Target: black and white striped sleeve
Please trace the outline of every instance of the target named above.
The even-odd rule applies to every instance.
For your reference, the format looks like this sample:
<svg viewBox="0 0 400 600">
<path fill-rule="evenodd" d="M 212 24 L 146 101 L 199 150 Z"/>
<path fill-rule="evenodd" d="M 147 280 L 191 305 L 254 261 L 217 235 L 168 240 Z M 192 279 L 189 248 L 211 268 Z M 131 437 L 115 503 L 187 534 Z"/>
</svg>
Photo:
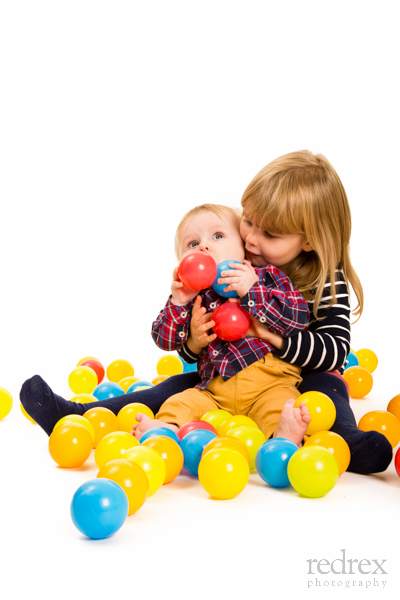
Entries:
<svg viewBox="0 0 400 600">
<path fill-rule="evenodd" d="M 284 349 L 274 352 L 278 357 L 287 362 L 301 367 L 305 370 L 332 371 L 337 370 L 342 373 L 350 349 L 350 312 L 349 291 L 342 272 L 339 268 L 336 272 L 336 303 L 329 307 L 329 301 L 332 299 L 329 282 L 325 283 L 324 290 L 318 312 L 319 321 L 313 314 L 313 301 L 308 301 L 310 312 L 310 321 L 307 329 L 289 338 L 284 338 Z"/>
</svg>

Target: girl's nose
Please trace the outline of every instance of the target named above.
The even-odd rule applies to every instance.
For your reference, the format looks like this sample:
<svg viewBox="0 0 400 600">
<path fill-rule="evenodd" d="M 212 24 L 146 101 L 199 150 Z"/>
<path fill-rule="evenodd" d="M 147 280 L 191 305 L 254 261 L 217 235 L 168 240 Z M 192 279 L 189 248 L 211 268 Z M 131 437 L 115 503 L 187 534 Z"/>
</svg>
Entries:
<svg viewBox="0 0 400 600">
<path fill-rule="evenodd" d="M 253 247 L 257 245 L 256 240 L 256 236 L 252 230 L 246 237 L 245 243 Z"/>
</svg>

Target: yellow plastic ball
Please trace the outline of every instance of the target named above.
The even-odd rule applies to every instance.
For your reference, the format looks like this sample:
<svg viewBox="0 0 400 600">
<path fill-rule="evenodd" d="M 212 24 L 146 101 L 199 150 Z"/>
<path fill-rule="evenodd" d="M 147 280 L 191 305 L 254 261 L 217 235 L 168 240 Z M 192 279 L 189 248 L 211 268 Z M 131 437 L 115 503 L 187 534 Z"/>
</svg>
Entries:
<svg viewBox="0 0 400 600">
<path fill-rule="evenodd" d="M 309 436 L 320 431 L 326 431 L 330 429 L 334 423 L 336 418 L 336 409 L 334 404 L 330 398 L 327 395 L 320 392 L 311 391 L 303 394 L 298 397 L 294 406 L 298 407 L 301 402 L 304 402 L 309 410 L 311 419 L 306 432 Z"/>
<path fill-rule="evenodd" d="M 36 424 L 36 422 L 26 411 L 21 402 L 20 404 L 20 408 L 22 413 L 31 423 Z"/>
<path fill-rule="evenodd" d="M 373 378 L 371 374 L 368 370 L 363 367 L 357 366 L 353 366 L 355 367 L 350 367 L 343 372 L 343 377 L 349 386 L 349 392 L 351 397 L 357 399 L 363 398 L 372 390 L 373 384 Z"/>
<path fill-rule="evenodd" d="M 149 484 L 148 479 L 144 471 L 138 465 L 124 459 L 114 459 L 101 468 L 97 476 L 99 478 L 106 478 L 111 480 L 120 485 L 127 495 L 129 505 L 128 516 L 137 511 L 144 503 L 148 496 L 149 490 Z"/>
<path fill-rule="evenodd" d="M 100 440 L 95 452 L 95 461 L 98 468 L 101 469 L 106 464 L 112 460 L 119 458 L 125 458 L 126 451 L 140 444 L 135 437 L 128 433 L 120 431 L 116 431 L 107 435 Z"/>
<path fill-rule="evenodd" d="M 134 425 L 139 424 L 135 417 L 137 413 L 142 413 L 154 419 L 154 414 L 152 410 L 144 404 L 138 403 L 131 403 L 126 405 L 119 411 L 117 416 L 118 422 L 118 427 L 120 431 L 131 432 Z"/>
<path fill-rule="evenodd" d="M 229 437 L 233 437 L 240 440 L 246 447 L 249 453 L 250 461 L 249 467 L 251 471 L 255 469 L 255 461 L 256 455 L 258 451 L 262 444 L 266 443 L 266 438 L 262 431 L 253 427 L 249 427 L 245 425 L 241 425 L 243 426 L 236 427 L 228 431 L 227 436 Z"/>
<path fill-rule="evenodd" d="M 156 377 L 150 382 L 155 386 L 169 378 L 169 375 L 160 375 Z"/>
<path fill-rule="evenodd" d="M 81 393 L 71 398 L 71 401 L 78 403 L 88 403 L 97 402 L 98 400 L 96 397 L 91 394 Z"/>
<path fill-rule="evenodd" d="M 212 439 L 208 442 L 204 448 L 202 453 L 202 457 L 209 451 L 213 449 L 225 448 L 227 449 L 234 450 L 242 454 L 249 466 L 250 464 L 250 455 L 248 450 L 245 444 L 238 438 L 230 436 L 223 437 L 219 437 L 219 436 Z"/>
<path fill-rule="evenodd" d="M 183 467 L 184 461 L 184 457 L 183 452 L 180 446 L 176 441 L 169 437 L 163 436 L 153 436 L 146 439 L 141 445 L 152 449 L 159 453 L 165 464 L 166 468 L 166 474 L 163 485 L 167 484 L 174 480 L 180 473 Z"/>
<path fill-rule="evenodd" d="M 49 440 L 49 452 L 52 458 L 60 467 L 67 468 L 76 468 L 81 466 L 89 457 L 92 449 L 93 441 L 91 435 L 86 427 L 77 423 L 70 423 L 56 428 L 51 434 Z"/>
<path fill-rule="evenodd" d="M 140 380 L 138 377 L 132 376 L 127 376 L 120 380 L 118 383 L 123 389 L 125 394 L 126 393 L 127 393 L 128 388 L 134 383 Z"/>
<path fill-rule="evenodd" d="M 201 459 L 199 464 L 198 473 L 199 480 L 204 489 L 213 497 L 219 499 L 231 499 L 238 495 L 245 487 L 249 478 L 249 466 L 242 454 L 234 450 L 220 447 L 209 450 Z"/>
<path fill-rule="evenodd" d="M 171 355 L 166 355 L 158 360 L 156 368 L 158 375 L 168 375 L 170 376 L 180 374 L 183 372 L 183 364 L 181 360 L 177 356 Z"/>
<path fill-rule="evenodd" d="M 77 414 L 71 414 L 63 417 L 55 424 L 53 430 L 60 426 L 65 425 L 71 423 L 77 423 L 87 428 L 92 438 L 92 442 L 94 442 L 95 434 L 93 425 L 91 424 L 89 420 L 82 416 Z"/>
<path fill-rule="evenodd" d="M 400 421 L 400 394 L 398 394 L 390 400 L 387 407 L 387 411 L 391 413 Z"/>
<path fill-rule="evenodd" d="M 305 445 L 294 453 L 291 457 L 288 463 L 288 477 L 291 484 L 302 496 L 313 498 L 322 497 L 332 489 L 336 484 L 339 477 L 339 470 L 337 461 L 331 453 L 325 448 L 315 445 Z"/>
<path fill-rule="evenodd" d="M 101 439 L 107 435 L 118 430 L 118 423 L 117 416 L 110 410 L 104 407 L 94 407 L 85 412 L 83 416 L 93 425 L 95 436 L 93 444 L 93 448 L 96 448 Z"/>
<path fill-rule="evenodd" d="M 68 383 L 70 388 L 75 395 L 82 393 L 91 394 L 96 387 L 98 383 L 97 375 L 94 370 L 89 367 L 85 366 L 81 366 L 74 369 L 70 374 L 68 379 Z"/>
<path fill-rule="evenodd" d="M 376 354 L 372 350 L 366 349 L 361 349 L 355 353 L 358 358 L 359 364 L 358 366 L 362 367 L 366 369 L 372 374 L 378 366 L 378 359 Z"/>
<path fill-rule="evenodd" d="M 134 369 L 132 365 L 129 361 L 123 359 L 119 359 L 114 361 L 109 364 L 106 370 L 107 377 L 110 382 L 117 383 L 123 379 L 130 376 L 134 376 Z"/>
<path fill-rule="evenodd" d="M 242 426 L 243 425 L 248 427 L 252 427 L 256 429 L 260 429 L 259 428 L 255 421 L 249 417 L 242 415 L 233 415 L 228 418 L 219 426 L 218 431 L 218 436 L 225 437 L 231 429 Z"/>
<path fill-rule="evenodd" d="M 219 431 L 219 427 L 228 419 L 233 416 L 227 411 L 222 409 L 215 409 L 208 412 L 201 417 L 201 420 L 205 421 L 214 426 L 217 432 Z"/>
<path fill-rule="evenodd" d="M 387 411 L 375 410 L 367 413 L 361 418 L 358 424 L 358 429 L 365 431 L 377 431 L 385 436 L 391 444 L 393 449 L 400 441 L 400 422 L 393 414 Z"/>
<path fill-rule="evenodd" d="M 149 496 L 153 495 L 164 483 L 166 476 L 166 467 L 164 462 L 159 453 L 153 449 L 145 446 L 143 444 L 136 447 L 132 448 L 126 452 L 124 458 L 140 466 L 147 475 L 149 483 Z"/>
<path fill-rule="evenodd" d="M 315 445 L 325 447 L 334 457 L 338 464 L 339 472 L 339 476 L 346 471 L 350 463 L 351 456 L 349 447 L 347 443 L 343 438 L 343 437 L 331 431 L 320 431 L 310 436 L 306 441 L 304 445 Z"/>
<path fill-rule="evenodd" d="M 12 396 L 9 391 L 4 388 L 5 387 L 0 387 L 0 419 L 1 419 L 8 415 L 11 411 L 13 404 L 13 400 Z"/>
<path fill-rule="evenodd" d="M 99 362 L 102 362 L 98 360 L 100 359 L 98 359 L 92 356 L 88 356 L 83 358 L 77 363 L 77 367 L 79 367 L 83 361 L 91 359 L 91 360 L 95 360 Z"/>
</svg>

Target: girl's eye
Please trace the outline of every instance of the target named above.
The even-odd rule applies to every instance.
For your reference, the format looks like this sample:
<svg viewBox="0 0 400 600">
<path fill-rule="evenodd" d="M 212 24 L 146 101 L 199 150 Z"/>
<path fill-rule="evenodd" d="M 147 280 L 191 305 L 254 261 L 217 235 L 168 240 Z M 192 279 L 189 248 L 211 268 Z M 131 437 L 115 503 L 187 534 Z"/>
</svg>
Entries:
<svg viewBox="0 0 400 600">
<path fill-rule="evenodd" d="M 215 239 L 219 239 L 223 238 L 223 234 L 221 233 L 216 233 L 214 236 Z"/>
<path fill-rule="evenodd" d="M 197 246 L 198 244 L 198 242 L 197 241 L 193 241 L 191 242 L 190 242 L 188 247 L 191 248 L 193 248 Z"/>
<path fill-rule="evenodd" d="M 263 231 L 264 238 L 265 237 L 270 238 L 270 239 L 274 238 L 273 234 L 272 236 L 268 231 Z"/>
</svg>

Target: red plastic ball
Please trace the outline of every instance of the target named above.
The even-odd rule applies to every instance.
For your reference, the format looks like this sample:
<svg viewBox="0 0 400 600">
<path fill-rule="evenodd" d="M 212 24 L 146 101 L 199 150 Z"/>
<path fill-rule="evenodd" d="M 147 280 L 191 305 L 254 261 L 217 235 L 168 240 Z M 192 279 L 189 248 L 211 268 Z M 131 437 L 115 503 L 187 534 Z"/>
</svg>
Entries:
<svg viewBox="0 0 400 600">
<path fill-rule="evenodd" d="M 245 310 L 236 303 L 226 302 L 218 307 L 213 314 L 213 320 L 215 321 L 215 325 L 213 328 L 213 332 L 221 339 L 225 341 L 234 341 L 244 336 L 250 325 L 250 316 Z"/>
<path fill-rule="evenodd" d="M 105 370 L 103 366 L 100 362 L 100 361 L 93 359 L 87 359 L 83 361 L 82 361 L 79 366 L 87 366 L 93 369 L 95 372 L 97 376 L 98 380 L 98 384 L 99 384 L 103 381 L 105 373 Z"/>
<path fill-rule="evenodd" d="M 395 461 L 394 459 L 395 469 L 396 471 L 398 476 L 400 477 L 400 449 L 399 447 L 395 455 Z"/>
<path fill-rule="evenodd" d="M 214 281 L 217 275 L 217 266 L 213 258 L 209 255 L 202 252 L 195 252 L 185 256 L 181 261 L 178 268 L 178 276 L 181 282 L 187 287 L 194 290 L 201 290 L 210 287 Z"/>
<path fill-rule="evenodd" d="M 202 429 L 208 430 L 216 434 L 217 432 L 213 425 L 205 421 L 201 420 L 193 420 L 184 424 L 179 430 L 177 435 L 181 441 L 184 436 L 193 430 Z"/>
</svg>

